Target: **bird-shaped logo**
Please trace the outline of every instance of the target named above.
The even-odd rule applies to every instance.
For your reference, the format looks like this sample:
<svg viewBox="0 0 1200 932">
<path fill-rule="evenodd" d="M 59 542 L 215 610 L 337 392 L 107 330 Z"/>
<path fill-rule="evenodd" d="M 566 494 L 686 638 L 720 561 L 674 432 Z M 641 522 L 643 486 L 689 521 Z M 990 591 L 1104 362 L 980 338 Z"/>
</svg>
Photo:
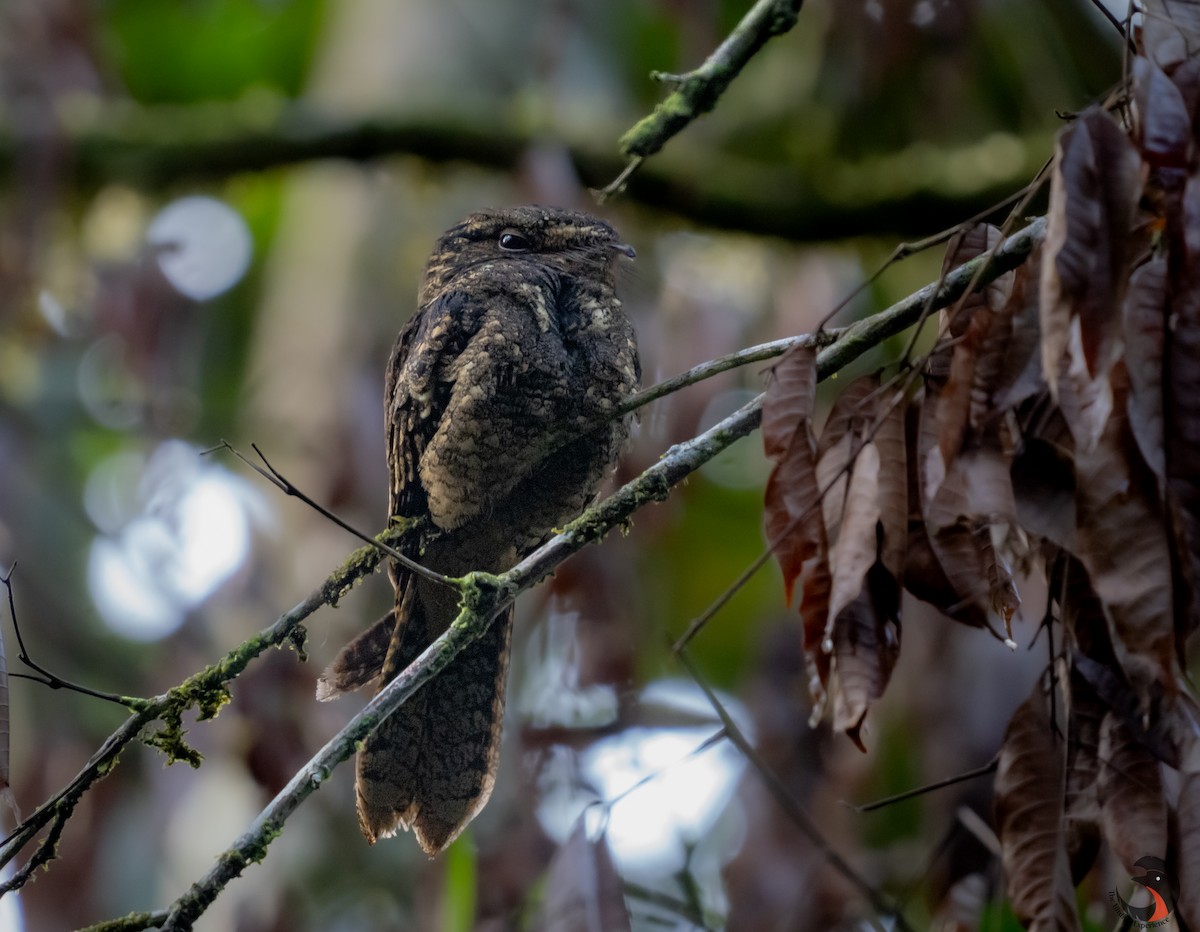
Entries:
<svg viewBox="0 0 1200 932">
<path fill-rule="evenodd" d="M 1173 879 L 1166 869 L 1166 863 L 1163 859 L 1151 856 L 1142 856 L 1133 865 L 1142 869 L 1145 873 L 1129 878 L 1144 887 L 1151 897 L 1151 901 L 1147 906 L 1136 907 L 1129 904 L 1116 892 L 1116 897 L 1123 911 L 1130 919 L 1143 924 L 1151 924 L 1165 920 L 1175 908 L 1175 893 Z"/>
</svg>

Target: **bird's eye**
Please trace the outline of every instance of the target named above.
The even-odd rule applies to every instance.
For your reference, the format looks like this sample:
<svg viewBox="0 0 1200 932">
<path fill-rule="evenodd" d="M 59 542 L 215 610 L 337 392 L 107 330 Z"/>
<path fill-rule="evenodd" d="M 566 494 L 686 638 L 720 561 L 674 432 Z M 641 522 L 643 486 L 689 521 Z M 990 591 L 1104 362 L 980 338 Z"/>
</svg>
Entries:
<svg viewBox="0 0 1200 932">
<path fill-rule="evenodd" d="M 532 244 L 528 238 L 522 234 L 513 230 L 505 230 L 500 235 L 498 243 L 501 250 L 512 252 L 522 252 L 532 250 Z"/>
</svg>

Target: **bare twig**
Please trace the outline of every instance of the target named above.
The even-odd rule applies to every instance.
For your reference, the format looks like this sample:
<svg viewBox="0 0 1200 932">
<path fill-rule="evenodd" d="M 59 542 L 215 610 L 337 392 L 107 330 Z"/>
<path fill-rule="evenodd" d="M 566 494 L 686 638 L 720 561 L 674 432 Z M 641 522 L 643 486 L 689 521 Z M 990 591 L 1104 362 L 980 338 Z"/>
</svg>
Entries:
<svg viewBox="0 0 1200 932">
<path fill-rule="evenodd" d="M 865 896 L 879 916 L 889 917 L 894 920 L 894 927 L 903 930 L 910 930 L 899 909 L 872 886 L 848 863 L 823 835 L 778 776 L 767 766 L 751 743 L 746 738 L 723 705 L 692 663 L 685 650 L 678 653 L 677 657 L 706 696 L 710 704 L 723 723 L 726 735 L 744 756 L 763 781 L 771 795 L 830 865 Z M 871 923 L 882 932 L 884 925 L 875 918 Z"/>
<path fill-rule="evenodd" d="M 686 387 L 735 368 L 780 356 L 793 347 L 802 346 L 820 348 L 833 344 L 844 330 L 839 328 L 784 338 L 750 347 L 702 363 L 676 376 L 660 382 L 629 397 L 615 411 L 613 416 L 620 416 L 631 412 L 651 402 Z"/>
<path fill-rule="evenodd" d="M 423 566 L 376 537 L 372 537 L 357 529 L 314 500 L 279 472 L 267 459 L 257 444 L 252 443 L 251 447 L 263 463 L 261 467 L 247 458 L 227 441 L 222 440 L 216 449 L 225 449 L 289 496 L 298 498 L 311 508 L 339 527 L 400 563 L 414 573 L 440 585 L 450 588 L 457 588 L 454 582 L 448 577 Z"/>
<path fill-rule="evenodd" d="M 842 803 L 856 812 L 863 813 L 879 809 L 978 777 L 995 772 L 998 766 L 999 756 L 997 755 L 985 765 L 930 784 L 908 790 L 901 793 L 862 805 L 855 805 L 846 802 Z"/>
<path fill-rule="evenodd" d="M 147 700 L 100 691 L 65 680 L 33 661 L 24 644 L 15 606 L 12 578 L 17 566 L 15 562 L 0 580 L 7 591 L 7 598 L 10 615 L 18 644 L 18 659 L 39 675 L 32 675 L 9 672 L 10 677 L 25 679 L 39 683 L 52 689 L 65 689 L 122 706 L 133 711 L 139 710 Z"/>
</svg>

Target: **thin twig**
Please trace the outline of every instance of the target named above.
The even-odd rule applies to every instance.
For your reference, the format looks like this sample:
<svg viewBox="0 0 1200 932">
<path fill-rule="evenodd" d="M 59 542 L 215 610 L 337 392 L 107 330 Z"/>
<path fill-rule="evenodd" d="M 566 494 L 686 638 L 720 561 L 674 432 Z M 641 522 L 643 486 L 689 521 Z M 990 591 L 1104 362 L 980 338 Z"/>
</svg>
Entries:
<svg viewBox="0 0 1200 932">
<path fill-rule="evenodd" d="M 12 579 L 17 564 L 14 562 L 6 575 L 0 577 L 0 581 L 6 589 L 9 611 L 18 644 L 18 659 L 39 675 L 32 675 L 10 672 L 9 676 L 33 681 L 53 689 L 64 689 L 119 705 L 133 711 L 138 711 L 147 701 L 141 698 L 121 696 L 117 694 L 100 691 L 63 679 L 33 661 L 24 644 L 15 606 Z"/>
<path fill-rule="evenodd" d="M 826 861 L 866 897 L 878 915 L 892 918 L 897 929 L 910 929 L 897 907 L 863 878 L 840 854 L 823 835 L 788 788 L 762 759 L 691 661 L 685 650 L 676 655 L 682 664 L 703 692 L 724 726 L 727 737 L 739 750 L 758 774 L 775 800 L 810 841 Z M 874 918 L 871 923 L 882 932 L 884 925 Z"/>
<path fill-rule="evenodd" d="M 619 405 L 613 413 L 613 417 L 625 415 L 649 403 L 686 387 L 735 368 L 777 357 L 797 346 L 808 346 L 819 349 L 833 344 L 843 332 L 845 328 L 838 328 L 784 338 L 753 346 L 702 363 L 678 375 L 660 382 L 631 396 Z"/>
<path fill-rule="evenodd" d="M 218 446 L 212 449 L 226 449 L 290 497 L 296 497 L 331 522 L 371 546 L 375 547 L 416 574 L 445 587 L 456 589 L 456 584 L 448 577 L 423 566 L 384 542 L 357 529 L 314 500 L 279 472 L 268 460 L 257 444 L 252 443 L 251 447 L 263 463 L 261 467 L 247 458 L 226 440 L 221 440 Z"/>
<path fill-rule="evenodd" d="M 684 632 L 671 646 L 672 653 L 680 653 L 696 635 L 749 581 L 769 560 L 773 551 L 768 547 L 746 567 L 738 577 L 697 616 L 691 620 Z M 807 516 L 807 511 L 798 516 L 793 524 L 797 524 Z M 787 533 L 791 533 L 792 528 L 790 525 Z M 818 496 L 818 506 L 822 497 Z"/>
<path fill-rule="evenodd" d="M 873 811 L 950 786 L 994 772 L 998 768 L 999 756 L 997 754 L 986 764 L 978 768 L 938 781 L 863 805 L 856 805 L 843 801 L 843 805 L 857 812 L 862 813 Z"/>
<path fill-rule="evenodd" d="M 1117 31 L 1124 43 L 1126 52 L 1131 53 L 1136 53 L 1136 48 L 1127 29 L 1128 17 L 1124 20 L 1119 18 L 1100 0 L 1090 0 L 1092 5 Z M 1130 3 L 1130 11 L 1132 12 L 1133 3 Z"/>
<path fill-rule="evenodd" d="M 903 242 L 897 245 L 892 252 L 869 277 L 861 282 L 823 317 L 817 327 L 817 333 L 824 332 L 827 324 L 835 317 L 860 294 L 875 283 L 893 264 L 948 240 L 959 231 L 970 227 L 1011 203 L 1017 202 L 1025 196 L 1028 186 L 977 212 L 974 216 L 914 242 Z"/>
</svg>

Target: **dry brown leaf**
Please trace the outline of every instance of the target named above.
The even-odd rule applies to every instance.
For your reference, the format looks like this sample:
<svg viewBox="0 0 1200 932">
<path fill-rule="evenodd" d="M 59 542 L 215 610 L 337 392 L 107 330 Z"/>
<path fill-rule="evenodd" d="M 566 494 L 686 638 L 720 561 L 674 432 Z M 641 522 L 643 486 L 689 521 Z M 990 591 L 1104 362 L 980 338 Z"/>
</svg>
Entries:
<svg viewBox="0 0 1200 932">
<path fill-rule="evenodd" d="M 1078 353 L 1080 328 L 1076 318 L 1069 326 L 1069 337 L 1072 349 L 1060 359 L 1057 386 L 1057 399 L 1060 411 L 1072 437 L 1074 450 L 1085 452 L 1093 451 L 1112 414 L 1114 404 L 1112 384 L 1107 374 L 1091 380 L 1081 365 L 1075 364 L 1083 357 Z"/>
<path fill-rule="evenodd" d="M 992 386 L 991 410 L 994 414 L 1014 408 L 1022 402 L 1043 390 L 1045 382 L 1041 367 L 1041 341 L 1039 296 L 1042 254 L 1043 249 L 1040 244 L 1033 251 L 1025 263 L 1014 272 L 1013 285 L 1003 319 L 1010 320 L 1011 332 L 1007 342 L 1003 361 Z"/>
<path fill-rule="evenodd" d="M 999 532 L 1002 524 L 1011 526 L 1015 520 L 1016 511 L 1008 465 L 998 451 L 977 448 L 962 453 L 954 462 L 932 501 L 927 505 L 926 518 L 929 545 L 957 597 L 957 602 L 973 602 L 986 613 L 996 613 L 1005 625 L 1002 639 L 1009 639 L 1009 624 L 1020 603 L 1010 570 L 996 550 L 992 528 Z"/>
<path fill-rule="evenodd" d="M 776 460 L 765 491 L 764 522 L 767 540 L 782 569 L 787 601 L 791 603 L 796 581 L 805 573 L 820 576 L 826 553 L 825 533 L 820 510 L 820 494 L 815 471 L 815 446 L 811 429 L 812 408 L 815 392 L 815 355 L 811 349 L 800 347 L 785 355 L 775 367 L 773 380 L 767 390 L 763 411 L 763 441 L 767 455 Z"/>
<path fill-rule="evenodd" d="M 1168 510 L 1181 580 L 1176 607 L 1176 636 L 1181 654 L 1184 640 L 1200 622 L 1200 274 L 1193 272 L 1180 283 L 1171 299 L 1170 316 L 1173 324 L 1167 336 L 1165 378 L 1165 424 Z"/>
<path fill-rule="evenodd" d="M 630 929 L 630 919 L 624 896 L 622 880 L 615 868 L 606 842 L 603 836 L 594 841 L 589 839 L 581 818 L 569 839 L 556 853 L 549 867 L 546 884 L 546 894 L 535 928 L 549 932 L 619 932 Z"/>
<path fill-rule="evenodd" d="M 987 285 L 982 293 L 972 293 L 948 311 L 944 311 L 942 332 L 953 338 L 953 345 L 934 351 L 938 361 L 931 364 L 933 371 L 947 370 L 946 382 L 939 390 L 938 421 L 938 444 L 944 466 L 948 468 L 957 456 L 969 429 L 978 429 L 990 413 L 992 393 L 1002 367 L 1008 341 L 1011 335 L 1011 319 L 1006 311 L 1014 282 L 1014 275 L 1010 271 Z M 959 240 L 950 242 L 942 271 L 989 252 L 1004 238 L 998 228 L 980 224 Z"/>
<path fill-rule="evenodd" d="M 1077 347 L 1070 353 L 1075 367 L 1093 378 L 1103 376 L 1121 352 L 1118 310 L 1123 299 L 1129 275 L 1131 223 L 1140 188 L 1141 159 L 1123 130 L 1101 109 L 1086 110 L 1059 138 L 1053 169 L 1039 301 L 1043 351 L 1043 368 L 1052 390 L 1056 390 L 1063 356 L 1072 348 L 1072 325 L 1077 326 Z"/>
<path fill-rule="evenodd" d="M 1177 877 L 1188 878 L 1188 882 L 1181 883 L 1177 906 L 1181 917 L 1191 929 L 1200 928 L 1200 883 L 1195 882 L 1200 876 L 1200 760 L 1190 759 L 1183 775 L 1179 792 L 1177 814 L 1179 844 Z"/>
<path fill-rule="evenodd" d="M 927 384 L 924 393 L 909 406 L 905 420 L 905 438 L 907 454 L 909 517 L 903 583 L 905 588 L 917 598 L 927 602 L 951 618 L 974 627 L 990 627 L 983 602 L 966 596 L 955 588 L 934 546 L 924 514 L 924 469 L 929 461 L 923 454 L 932 450 L 936 461 L 940 464 L 940 454 L 937 450 L 936 433 L 928 427 L 936 422 L 936 415 L 927 415 L 926 408 L 937 405 L 936 386 Z M 970 566 L 976 573 L 975 579 L 981 578 L 981 567 L 976 563 Z"/>
<path fill-rule="evenodd" d="M 1110 848 L 1130 873 L 1139 873 L 1134 863 L 1143 856 L 1166 857 L 1168 841 L 1167 808 L 1163 796 L 1161 765 L 1132 735 L 1122 720 L 1111 711 L 1103 719 L 1100 732 L 1097 796 L 1100 804 L 1104 836 Z"/>
<path fill-rule="evenodd" d="M 1131 277 L 1129 292 L 1124 306 L 1125 356 L 1130 382 L 1130 393 L 1127 404 L 1130 426 L 1143 458 L 1161 482 L 1165 481 L 1163 382 L 1164 331 L 1167 294 L 1167 262 L 1165 258 L 1155 258 L 1138 268 Z"/>
<path fill-rule="evenodd" d="M 821 491 L 816 472 L 816 445 L 812 435 L 811 419 L 815 385 L 815 354 L 806 348 L 786 354 L 775 368 L 775 379 L 768 388 L 764 406 L 764 448 L 777 460 L 767 483 L 764 500 L 764 522 L 767 540 L 783 571 L 786 599 L 791 604 L 795 584 L 800 581 L 799 613 L 802 619 L 804 651 L 815 707 L 822 708 L 829 664 L 828 654 L 821 649 L 826 636 L 831 580 Z"/>
<path fill-rule="evenodd" d="M 1136 135 L 1143 158 L 1149 165 L 1160 168 L 1186 169 L 1188 148 L 1192 138 L 1191 118 L 1180 89 L 1156 64 L 1141 56 L 1136 56 L 1133 62 L 1133 85 L 1136 108 Z"/>
<path fill-rule="evenodd" d="M 816 388 L 816 355 L 812 347 L 796 346 L 783 355 L 773 368 L 763 405 L 762 432 L 765 453 L 769 458 L 777 460 L 786 455 L 797 431 L 807 424 L 811 430 Z"/>
<path fill-rule="evenodd" d="M 857 598 L 863 587 L 867 572 L 877 559 L 878 543 L 877 529 L 880 515 L 879 495 L 880 462 L 878 450 L 873 442 L 867 442 L 860 451 L 854 462 L 847 490 L 843 515 L 836 542 L 833 546 L 831 564 L 833 580 L 829 611 L 830 626 L 842 610 Z"/>
<path fill-rule="evenodd" d="M 1017 709 L 1009 724 L 1000 755 L 995 781 L 996 823 L 1001 844 L 1008 896 L 1017 917 L 1027 928 L 1039 932 L 1079 929 L 1079 923 L 1065 844 L 1063 821 L 1065 742 L 1055 737 L 1039 683 L 1030 698 Z"/>
<path fill-rule="evenodd" d="M 1010 470 L 1019 524 L 1026 532 L 1046 539 L 1072 553 L 1077 550 L 1076 533 L 1075 480 L 1073 458 L 1063 446 L 1041 436 L 1027 437 Z"/>
<path fill-rule="evenodd" d="M 1013 525 L 1016 520 L 1016 507 L 1008 459 L 997 449 L 992 445 L 965 450 L 953 464 L 933 499 L 926 506 L 926 517 L 932 533 L 965 520 L 968 524 L 976 519 Z"/>
<path fill-rule="evenodd" d="M 822 506 L 828 540 L 833 541 L 837 536 L 847 491 L 850 464 L 865 441 L 873 422 L 876 407 L 874 393 L 878 390 L 879 381 L 871 375 L 851 381 L 834 402 L 817 444 L 817 475 L 820 488 L 826 491 Z"/>
<path fill-rule="evenodd" d="M 866 750 L 861 738 L 861 730 L 871 703 L 883 695 L 900 650 L 900 630 L 897 612 L 898 602 L 898 587 L 893 576 L 878 561 L 870 568 L 866 585 L 835 620 L 832 632 L 832 654 L 828 688 L 829 703 L 833 711 L 832 727 L 847 734 L 862 751 Z"/>
<path fill-rule="evenodd" d="M 1194 58 L 1200 48 L 1200 5 L 1193 0 L 1144 0 L 1140 5 L 1145 14 L 1140 35 L 1140 49 L 1163 70 L 1170 70 L 1172 66 Z"/>
<path fill-rule="evenodd" d="M 1134 683 L 1144 679 L 1144 672 L 1130 668 L 1150 663 L 1154 671 L 1153 678 L 1167 690 L 1175 689 L 1174 644 L 1171 562 L 1167 536 L 1152 475 L 1133 451 L 1134 445 L 1123 410 L 1126 386 L 1123 363 L 1112 370 L 1121 403 L 1115 410 L 1093 450 L 1075 452 L 1077 531 L 1076 554 L 1087 570 L 1093 588 L 1112 623 L 1123 664 Z"/>
<path fill-rule="evenodd" d="M 880 548 L 880 559 L 895 580 L 902 582 L 908 536 L 908 516 L 909 510 L 905 431 L 905 407 L 902 396 L 891 403 L 881 403 L 881 418 L 874 439 L 879 455 L 879 500 L 882 541 Z"/>
<path fill-rule="evenodd" d="M 1089 682 L 1077 670 L 1072 669 L 1070 677 L 1067 766 L 1065 792 L 1065 836 L 1073 883 L 1079 883 L 1090 869 L 1098 852 L 1101 814 L 1097 788 L 1100 730 L 1107 708 Z M 1105 624 L 1102 615 L 1098 622 Z M 1100 606 L 1094 603 L 1097 613 Z"/>
</svg>

